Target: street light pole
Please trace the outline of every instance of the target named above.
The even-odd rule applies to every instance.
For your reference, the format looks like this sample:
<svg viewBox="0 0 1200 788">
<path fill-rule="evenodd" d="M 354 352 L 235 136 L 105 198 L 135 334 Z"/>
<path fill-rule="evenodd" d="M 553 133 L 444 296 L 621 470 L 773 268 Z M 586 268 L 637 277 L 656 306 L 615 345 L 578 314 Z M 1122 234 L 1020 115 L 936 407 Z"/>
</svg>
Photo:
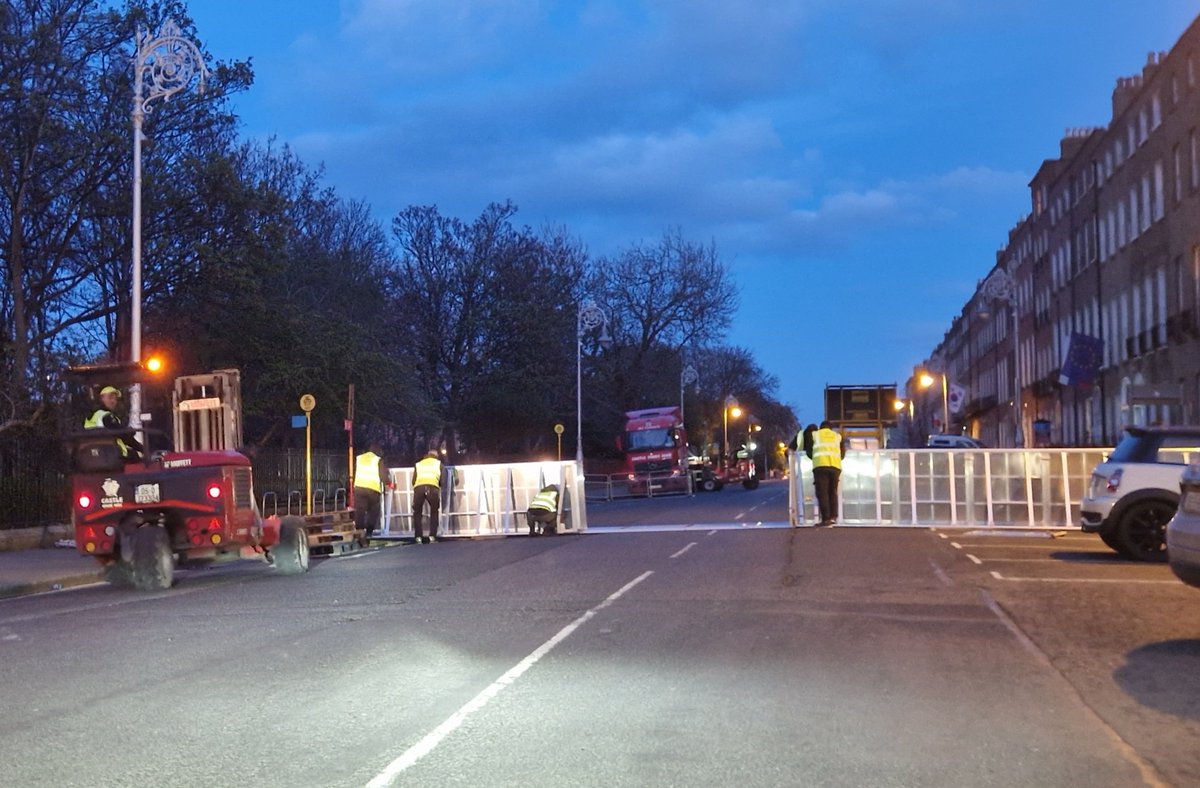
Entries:
<svg viewBox="0 0 1200 788">
<path fill-rule="evenodd" d="M 947 374 L 943 371 L 941 376 L 942 380 L 943 410 L 943 431 L 948 433 L 949 423 L 948 394 L 948 383 Z"/>
<path fill-rule="evenodd" d="M 981 291 L 985 297 L 1006 303 L 1011 309 L 1013 329 L 1014 363 L 1013 375 L 1014 379 L 1014 416 L 1015 426 L 1014 441 L 1015 447 L 1020 448 L 1024 446 L 1023 416 L 1021 402 L 1021 376 L 1018 301 L 1015 281 L 1012 275 L 1002 268 L 998 268 L 984 281 Z"/>
<path fill-rule="evenodd" d="M 577 313 L 577 378 L 576 382 L 577 408 L 577 435 L 576 460 L 581 470 L 583 465 L 582 430 L 582 342 L 585 334 L 599 326 L 603 326 L 599 341 L 603 347 L 611 342 L 608 332 L 608 321 L 606 313 L 594 301 L 588 300 L 580 304 Z"/>
<path fill-rule="evenodd" d="M 723 437 L 721 463 L 721 467 L 724 472 L 728 467 L 728 420 L 731 409 L 738 410 L 738 401 L 734 396 L 729 395 L 725 398 L 723 412 Z M 734 414 L 735 419 L 740 414 L 740 410 Z"/>
<path fill-rule="evenodd" d="M 132 284 L 130 334 L 130 362 L 141 361 L 142 263 L 142 246 L 141 197 L 142 175 L 141 154 L 144 116 L 151 111 L 150 103 L 157 99 L 169 100 L 171 96 L 186 89 L 198 78 L 198 92 L 203 93 L 207 73 L 200 50 L 183 35 L 173 20 L 167 18 L 156 35 L 139 29 L 136 35 L 132 120 L 133 134 L 132 237 Z M 141 385 L 136 382 L 130 389 L 130 427 L 138 431 L 138 440 L 143 440 L 141 433 Z"/>
</svg>

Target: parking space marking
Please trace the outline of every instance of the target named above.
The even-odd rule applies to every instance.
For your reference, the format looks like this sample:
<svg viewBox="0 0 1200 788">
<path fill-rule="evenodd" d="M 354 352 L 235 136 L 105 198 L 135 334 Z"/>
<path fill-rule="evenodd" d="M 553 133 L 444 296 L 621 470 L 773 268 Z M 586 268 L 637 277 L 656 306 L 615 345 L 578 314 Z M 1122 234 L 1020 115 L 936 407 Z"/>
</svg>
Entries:
<svg viewBox="0 0 1200 788">
<path fill-rule="evenodd" d="M 1052 552 L 1057 549 L 1061 550 L 1066 545 L 1055 545 L 1051 544 L 1045 545 L 1007 545 L 992 543 L 970 543 L 965 546 L 975 549 L 990 548 L 1009 550 L 1036 550 L 1044 552 Z M 1111 554 L 1115 555 L 1115 552 L 1107 549 L 1088 551 L 1098 554 Z"/>
<path fill-rule="evenodd" d="M 1089 578 L 1030 577 L 1013 577 L 1004 575 L 994 570 L 989 573 L 997 580 L 1017 582 L 1051 582 L 1074 583 L 1121 584 L 1164 584 L 1179 585 L 1179 580 L 1159 580 L 1130 578 L 1126 579 L 1115 578 L 1111 579 Z"/>
</svg>

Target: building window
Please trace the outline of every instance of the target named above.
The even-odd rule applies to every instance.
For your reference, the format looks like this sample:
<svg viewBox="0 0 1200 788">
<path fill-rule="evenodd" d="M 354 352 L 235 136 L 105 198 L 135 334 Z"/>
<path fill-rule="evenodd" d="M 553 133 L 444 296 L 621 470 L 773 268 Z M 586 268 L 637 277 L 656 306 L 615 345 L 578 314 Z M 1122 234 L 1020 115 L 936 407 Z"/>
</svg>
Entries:
<svg viewBox="0 0 1200 788">
<path fill-rule="evenodd" d="M 1197 131 L 1194 127 L 1190 132 L 1189 137 L 1190 142 L 1191 188 L 1193 191 L 1200 187 L 1200 139 L 1197 135 Z"/>
<path fill-rule="evenodd" d="M 1117 207 L 1117 228 L 1116 236 L 1118 248 L 1124 248 L 1127 238 L 1126 233 L 1127 229 L 1125 205 L 1124 201 L 1120 201 Z"/>
<path fill-rule="evenodd" d="M 1173 160 L 1174 190 L 1174 200 L 1177 205 L 1183 199 L 1183 188 L 1182 155 L 1179 144 L 1176 144 L 1173 148 L 1172 156 Z"/>
<path fill-rule="evenodd" d="M 1151 224 L 1151 175 L 1148 173 L 1142 177 L 1141 200 L 1141 205 L 1139 213 L 1139 232 L 1145 232 Z"/>
<path fill-rule="evenodd" d="M 1156 222 L 1163 219 L 1165 211 L 1164 182 L 1164 163 L 1160 160 L 1155 163 L 1153 177 L 1153 220 Z"/>
<path fill-rule="evenodd" d="M 1151 130 L 1155 130 L 1161 125 L 1162 119 L 1162 103 L 1159 95 L 1157 92 L 1152 96 L 1150 126 Z"/>
</svg>

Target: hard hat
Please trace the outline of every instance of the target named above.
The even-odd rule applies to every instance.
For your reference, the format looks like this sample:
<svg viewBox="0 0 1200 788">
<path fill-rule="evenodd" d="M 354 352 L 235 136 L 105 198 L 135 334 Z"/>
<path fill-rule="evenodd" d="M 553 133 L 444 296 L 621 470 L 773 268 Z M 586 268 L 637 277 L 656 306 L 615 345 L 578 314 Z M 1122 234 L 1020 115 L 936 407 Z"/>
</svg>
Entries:
<svg viewBox="0 0 1200 788">
<path fill-rule="evenodd" d="M 108 394 L 116 394 L 119 398 L 121 394 L 120 390 L 112 386 L 105 386 L 100 392 L 101 396 Z"/>
</svg>

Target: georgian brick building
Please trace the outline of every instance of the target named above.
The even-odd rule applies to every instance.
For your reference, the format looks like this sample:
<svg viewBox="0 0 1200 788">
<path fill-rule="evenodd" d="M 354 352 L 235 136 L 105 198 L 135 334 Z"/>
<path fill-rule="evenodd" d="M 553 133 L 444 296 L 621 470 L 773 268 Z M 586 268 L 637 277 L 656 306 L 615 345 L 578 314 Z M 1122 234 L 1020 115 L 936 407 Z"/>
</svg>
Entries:
<svg viewBox="0 0 1200 788">
<path fill-rule="evenodd" d="M 1030 184 L 1031 211 L 1012 228 L 992 267 L 932 355 L 952 383 L 967 391 L 961 408 L 951 418 L 950 431 L 965 432 L 995 447 L 1012 446 L 1019 440 L 1015 415 L 1019 402 L 1024 445 L 1112 446 L 1126 424 L 1200 423 L 1200 23 L 1196 19 L 1168 53 L 1152 53 L 1140 74 L 1118 79 L 1112 97 L 1112 118 L 1107 127 L 1069 130 L 1061 140 L 1058 158 L 1043 162 Z"/>
</svg>

